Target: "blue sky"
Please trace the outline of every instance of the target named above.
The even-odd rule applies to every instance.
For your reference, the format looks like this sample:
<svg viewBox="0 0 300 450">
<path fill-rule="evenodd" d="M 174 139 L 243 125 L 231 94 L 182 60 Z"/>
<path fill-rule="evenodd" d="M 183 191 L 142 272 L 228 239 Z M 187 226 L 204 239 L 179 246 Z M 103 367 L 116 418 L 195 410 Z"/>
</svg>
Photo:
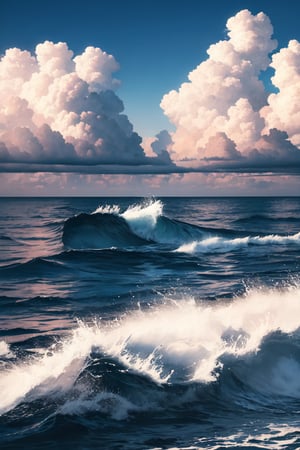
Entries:
<svg viewBox="0 0 300 450">
<path fill-rule="evenodd" d="M 65 1 L 12 0 L 1 3 L 0 54 L 4 56 L 0 75 L 3 79 L 0 110 L 0 195 L 96 194 L 98 190 L 110 195 L 127 194 L 156 195 L 233 195 L 238 192 L 242 195 L 299 195 L 300 151 L 300 124 L 296 119 L 300 102 L 295 96 L 300 69 L 299 25 L 300 3 L 295 0 L 219 0 L 207 2 L 200 0 L 105 1 L 73 2 Z M 254 31 L 257 48 L 263 41 L 264 51 L 258 70 L 256 64 L 255 45 L 248 53 L 237 48 L 246 40 L 247 22 Z M 44 66 L 36 80 L 33 76 L 28 86 L 30 64 L 37 66 L 36 45 L 51 41 L 39 50 Z M 91 79 L 92 58 L 109 67 L 102 86 L 96 69 L 96 81 Z M 234 51 L 241 74 L 237 76 L 229 64 L 228 41 Z M 224 85 L 220 91 L 214 80 L 218 72 L 219 58 L 223 67 Z M 71 68 L 67 50 L 81 57 L 80 69 Z M 226 28 L 227 19 L 235 17 L 235 37 L 231 39 Z M 64 80 L 55 59 L 59 53 L 68 74 Z M 29 51 L 35 60 L 30 62 L 24 52 L 4 53 L 11 48 Z M 249 58 L 253 77 L 248 81 L 244 63 Z M 262 60 L 272 53 L 277 54 L 271 68 Z M 268 17 L 274 29 L 273 37 L 278 43 L 276 49 L 272 36 L 263 30 L 268 28 Z M 228 88 L 233 78 L 239 87 L 236 94 Z M 261 10 L 267 17 L 265 26 L 258 19 Z M 153 145 L 153 137 L 166 128 L 171 135 L 160 134 Z M 289 49 L 279 53 L 292 39 L 297 40 Z M 18 63 L 23 64 L 24 73 L 18 78 Z M 285 66 L 287 78 L 291 77 L 291 90 L 284 78 Z M 207 49 L 215 43 L 213 55 L 208 56 Z M 269 80 L 275 72 L 277 79 L 274 87 Z M 111 55 L 112 59 L 98 52 L 97 47 Z M 120 80 L 120 85 L 116 90 L 113 78 Z M 73 107 L 66 103 L 69 91 Z M 87 56 L 86 47 L 93 47 L 92 53 Z M 282 115 L 278 105 L 286 104 Z M 45 82 L 45 73 L 53 80 Z M 251 11 L 240 16 L 242 10 Z M 115 72 L 116 60 L 120 67 Z M 258 84 L 263 79 L 264 88 Z M 120 98 L 125 109 L 120 108 Z"/>
</svg>

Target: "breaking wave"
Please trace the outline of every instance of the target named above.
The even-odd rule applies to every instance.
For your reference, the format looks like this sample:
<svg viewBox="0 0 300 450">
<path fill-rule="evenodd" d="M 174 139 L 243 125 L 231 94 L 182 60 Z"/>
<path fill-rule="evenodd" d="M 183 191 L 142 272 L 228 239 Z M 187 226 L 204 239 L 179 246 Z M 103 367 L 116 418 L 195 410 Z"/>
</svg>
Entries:
<svg viewBox="0 0 300 450">
<path fill-rule="evenodd" d="M 255 236 L 249 236 L 231 239 L 217 236 L 207 238 L 200 241 L 195 241 L 181 245 L 176 251 L 193 254 L 196 253 L 205 253 L 216 252 L 221 253 L 253 246 L 294 245 L 292 244 L 300 245 L 300 232 L 290 235 L 285 236 L 277 235 Z"/>
<path fill-rule="evenodd" d="M 65 223 L 63 231 L 63 242 L 66 247 L 74 249 L 95 249 L 115 247 L 128 247 L 153 243 L 168 244 L 178 244 L 200 238 L 207 234 L 204 230 L 196 226 L 182 222 L 170 219 L 163 215 L 163 205 L 161 201 L 157 200 L 131 206 L 123 212 L 117 205 L 99 207 L 93 214 L 80 214 L 67 220 Z"/>
<path fill-rule="evenodd" d="M 93 323 L 79 322 L 72 335 L 53 344 L 37 355 L 20 360 L 9 360 L 0 375 L 0 411 L 2 415 L 22 403 L 32 402 L 44 397 L 61 399 L 60 412 L 64 414 L 77 414 L 93 409 L 108 413 L 118 419 L 122 419 L 131 411 L 137 411 L 145 407 L 145 397 L 147 393 L 147 380 L 155 386 L 183 386 L 187 389 L 196 384 L 205 390 L 218 386 L 217 401 L 240 402 L 245 408 L 250 405 L 269 402 L 286 403 L 287 399 L 300 401 L 300 351 L 299 347 L 300 307 L 300 288 L 297 283 L 284 288 L 268 289 L 250 289 L 245 295 L 234 300 L 215 303 L 198 302 L 191 298 L 178 301 L 169 301 L 148 309 L 128 312 L 117 320 L 109 321 L 95 319 Z M 135 398 L 137 380 L 144 380 L 143 399 Z M 119 390 L 125 378 L 126 392 L 114 393 L 110 385 L 115 378 Z M 6 343 L 2 341 L 0 349 L 3 356 L 12 352 Z M 94 384 L 83 382 L 89 371 Z M 153 406 L 150 393 L 147 402 Z"/>
<path fill-rule="evenodd" d="M 134 246 L 143 246 L 151 244 L 165 244 L 171 246 L 174 251 L 192 254 L 213 252 L 220 253 L 259 246 L 300 245 L 300 232 L 289 235 L 270 234 L 264 235 L 246 235 L 234 230 L 224 230 L 201 227 L 169 218 L 163 214 L 163 203 L 158 200 L 152 200 L 147 202 L 130 206 L 124 211 L 117 205 L 110 205 L 100 206 L 91 214 L 80 214 L 67 220 L 64 225 L 62 241 L 66 247 L 72 249 L 128 248 Z"/>
</svg>

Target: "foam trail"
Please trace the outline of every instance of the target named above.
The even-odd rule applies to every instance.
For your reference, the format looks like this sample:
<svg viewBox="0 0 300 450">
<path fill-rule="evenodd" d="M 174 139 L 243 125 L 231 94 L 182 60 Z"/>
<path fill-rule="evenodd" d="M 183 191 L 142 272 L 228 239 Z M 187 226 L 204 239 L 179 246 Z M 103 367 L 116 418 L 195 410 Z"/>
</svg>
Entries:
<svg viewBox="0 0 300 450">
<path fill-rule="evenodd" d="M 261 246 L 280 245 L 288 245 L 295 244 L 300 245 L 300 232 L 296 233 L 297 234 L 287 236 L 273 235 L 269 235 L 261 237 L 257 235 L 253 237 L 249 236 L 241 238 L 229 239 L 217 236 L 204 239 L 200 241 L 195 241 L 181 245 L 176 251 L 190 254 L 199 253 L 217 252 L 221 253 L 243 248 L 253 245 Z"/>
<path fill-rule="evenodd" d="M 197 448 L 209 448 L 211 450 L 217 450 L 229 448 L 235 448 L 248 450 L 253 448 L 260 449 L 274 449 L 279 450 L 296 449 L 300 448 L 297 444 L 298 440 L 299 427 L 288 423 L 280 424 L 280 426 L 273 423 L 264 426 L 263 431 L 255 430 L 255 435 L 252 433 L 249 434 L 247 428 L 231 435 L 218 436 L 217 444 L 215 444 L 215 436 L 207 438 L 207 436 L 197 439 Z M 186 450 L 195 450 L 195 446 L 191 447 L 186 447 Z M 211 445 L 208 447 L 207 444 L 211 441 Z M 253 443 L 255 440 L 255 447 L 253 447 Z M 175 448 L 172 450 L 180 450 Z"/>
</svg>

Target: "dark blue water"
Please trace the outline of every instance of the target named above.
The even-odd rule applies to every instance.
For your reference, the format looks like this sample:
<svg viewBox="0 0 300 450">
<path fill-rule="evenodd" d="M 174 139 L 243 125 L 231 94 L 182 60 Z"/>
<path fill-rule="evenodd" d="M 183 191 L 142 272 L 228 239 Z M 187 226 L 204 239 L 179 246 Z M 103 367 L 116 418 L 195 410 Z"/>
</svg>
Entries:
<svg viewBox="0 0 300 450">
<path fill-rule="evenodd" d="M 175 198 L 153 199 L 125 198 L 1 198 L 0 223 L 0 449 L 222 449 L 226 448 L 269 449 L 299 449 L 300 443 L 300 198 Z"/>
</svg>

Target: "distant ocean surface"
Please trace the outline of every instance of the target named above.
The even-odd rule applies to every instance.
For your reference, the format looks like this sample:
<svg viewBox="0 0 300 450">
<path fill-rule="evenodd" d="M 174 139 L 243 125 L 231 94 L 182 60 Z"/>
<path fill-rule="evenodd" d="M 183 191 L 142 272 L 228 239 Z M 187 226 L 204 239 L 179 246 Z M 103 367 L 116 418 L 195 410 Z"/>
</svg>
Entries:
<svg viewBox="0 0 300 450">
<path fill-rule="evenodd" d="M 0 449 L 156 449 L 300 449 L 300 198 L 175 198 L 147 199 L 123 198 L 0 198 Z"/>
</svg>

